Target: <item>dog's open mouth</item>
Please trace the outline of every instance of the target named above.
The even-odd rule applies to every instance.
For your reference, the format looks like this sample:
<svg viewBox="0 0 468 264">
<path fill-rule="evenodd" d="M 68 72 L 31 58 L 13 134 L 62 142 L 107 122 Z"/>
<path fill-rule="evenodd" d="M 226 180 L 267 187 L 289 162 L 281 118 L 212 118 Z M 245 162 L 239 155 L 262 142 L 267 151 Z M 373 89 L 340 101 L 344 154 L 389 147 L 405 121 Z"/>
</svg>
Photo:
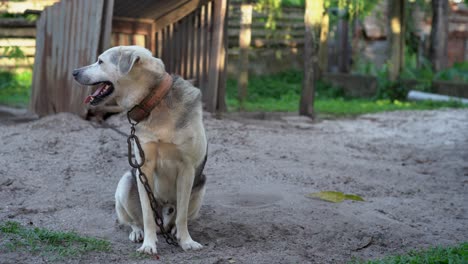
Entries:
<svg viewBox="0 0 468 264">
<path fill-rule="evenodd" d="M 90 95 L 87 96 L 84 102 L 85 104 L 89 103 L 94 106 L 98 105 L 100 103 L 106 98 L 114 92 L 114 88 L 111 82 L 102 82 L 94 84 L 94 85 L 98 85 L 98 87 L 94 93 Z"/>
</svg>

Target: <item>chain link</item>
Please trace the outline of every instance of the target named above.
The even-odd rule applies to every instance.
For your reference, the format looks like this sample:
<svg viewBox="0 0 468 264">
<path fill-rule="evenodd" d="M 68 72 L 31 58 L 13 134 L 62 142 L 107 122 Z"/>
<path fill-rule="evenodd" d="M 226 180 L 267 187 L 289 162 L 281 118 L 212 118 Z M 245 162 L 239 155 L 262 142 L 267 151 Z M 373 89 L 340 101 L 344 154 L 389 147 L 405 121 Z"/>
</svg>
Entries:
<svg viewBox="0 0 468 264">
<path fill-rule="evenodd" d="M 139 180 L 143 185 L 147 193 L 150 204 L 153 214 L 156 225 L 160 228 L 162 236 L 164 237 L 167 244 L 176 246 L 178 245 L 177 240 L 168 230 L 165 230 L 163 221 L 162 212 L 162 205 L 156 200 L 149 184 L 146 176 L 140 168 L 144 165 L 145 159 L 145 155 L 142 147 L 138 138 L 135 133 L 135 126 L 139 123 L 132 122 L 128 116 L 129 123 L 131 124 L 131 129 L 130 134 L 127 139 L 128 149 L 128 159 L 130 166 L 136 169 L 138 173 Z M 139 163 L 135 156 L 136 152 L 134 151 L 138 151 L 141 159 Z M 133 149 L 133 143 L 135 143 L 137 150 Z"/>
</svg>

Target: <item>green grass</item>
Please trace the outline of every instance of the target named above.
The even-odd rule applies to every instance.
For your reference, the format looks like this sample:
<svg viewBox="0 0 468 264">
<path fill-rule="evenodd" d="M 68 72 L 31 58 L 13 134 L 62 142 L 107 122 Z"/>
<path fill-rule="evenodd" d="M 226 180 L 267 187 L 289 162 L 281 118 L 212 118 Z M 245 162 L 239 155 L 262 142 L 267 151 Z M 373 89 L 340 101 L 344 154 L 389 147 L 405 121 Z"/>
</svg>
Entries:
<svg viewBox="0 0 468 264">
<path fill-rule="evenodd" d="M 69 232 L 51 231 L 46 229 L 35 227 L 35 228 L 23 226 L 16 222 L 10 221 L 0 223 L 0 252 L 4 250 L 11 251 L 27 251 L 33 254 L 39 254 L 53 260 L 61 259 L 65 257 L 69 257 L 80 256 L 86 253 L 93 252 L 107 252 L 111 250 L 110 242 L 92 237 L 81 236 L 73 232 Z"/>
<path fill-rule="evenodd" d="M 352 116 L 369 113 L 373 113 L 386 111 L 407 110 L 427 110 L 443 108 L 468 108 L 468 105 L 464 105 L 459 102 L 444 102 L 422 101 L 414 102 L 383 99 L 378 99 L 346 98 L 342 90 L 337 87 L 332 86 L 322 82 L 318 82 L 316 87 L 315 108 L 316 113 L 321 114 L 337 116 Z M 243 106 L 243 110 L 248 111 L 261 111 L 270 112 L 274 111 L 283 112 L 297 112 L 299 103 L 302 78 L 302 73 L 298 71 L 290 71 L 268 76 L 251 76 L 249 81 L 248 94 L 248 98 Z M 237 98 L 237 84 L 236 80 L 229 79 L 227 85 L 227 103 L 229 111 L 236 111 L 241 108 Z"/>
<path fill-rule="evenodd" d="M 337 116 L 349 116 L 386 111 L 405 110 L 422 110 L 443 108 L 447 107 L 454 108 L 464 108 L 468 107 L 456 102 L 415 102 L 345 98 L 341 89 L 334 87 L 322 82 L 318 82 L 316 90 L 316 94 L 315 109 L 318 114 L 332 115 Z M 248 92 L 249 96 L 243 107 L 245 111 L 286 112 L 297 112 L 300 95 L 302 76 L 302 72 L 298 71 L 289 71 L 273 75 L 265 76 L 250 76 Z M 32 72 L 27 71 L 22 73 L 14 74 L 6 72 L 0 72 L 0 104 L 17 107 L 26 107 L 29 101 Z M 239 103 L 236 98 L 237 96 L 237 81 L 230 79 L 227 84 L 227 103 L 230 111 L 235 111 L 239 109 Z"/>
<path fill-rule="evenodd" d="M 29 101 L 30 95 L 30 88 L 32 80 L 32 71 L 27 71 L 20 73 L 0 72 L 0 104 L 16 107 L 26 107 Z"/>
<path fill-rule="evenodd" d="M 385 258 L 379 260 L 361 261 L 354 261 L 350 263 L 355 264 L 464 264 L 468 263 L 468 244 L 466 242 L 454 247 L 441 247 L 431 248 L 426 250 L 416 251 L 412 251 L 406 254 L 402 255 L 385 257 Z"/>
</svg>

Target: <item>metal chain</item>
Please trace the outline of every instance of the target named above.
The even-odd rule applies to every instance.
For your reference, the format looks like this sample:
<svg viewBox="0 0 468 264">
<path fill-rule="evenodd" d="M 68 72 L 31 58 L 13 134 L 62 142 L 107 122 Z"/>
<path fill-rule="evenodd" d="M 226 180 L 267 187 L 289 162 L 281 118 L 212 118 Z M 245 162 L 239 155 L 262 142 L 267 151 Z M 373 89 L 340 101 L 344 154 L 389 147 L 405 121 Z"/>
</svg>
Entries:
<svg viewBox="0 0 468 264">
<path fill-rule="evenodd" d="M 139 138 L 135 134 L 135 126 L 139 123 L 132 122 L 130 118 L 127 115 L 131 128 L 130 134 L 127 139 L 128 149 L 128 159 L 130 166 L 136 169 L 138 173 L 140 182 L 142 183 L 147 193 L 150 204 L 153 214 L 156 225 L 160 228 L 162 236 L 164 237 L 167 244 L 171 245 L 178 246 L 177 240 L 172 234 L 165 230 L 163 221 L 162 212 L 162 205 L 156 200 L 149 184 L 146 176 L 140 168 L 144 165 L 145 159 L 145 155 L 140 143 Z M 135 150 L 133 150 L 133 144 L 134 142 L 141 158 L 140 162 L 137 161 L 135 157 Z"/>
</svg>

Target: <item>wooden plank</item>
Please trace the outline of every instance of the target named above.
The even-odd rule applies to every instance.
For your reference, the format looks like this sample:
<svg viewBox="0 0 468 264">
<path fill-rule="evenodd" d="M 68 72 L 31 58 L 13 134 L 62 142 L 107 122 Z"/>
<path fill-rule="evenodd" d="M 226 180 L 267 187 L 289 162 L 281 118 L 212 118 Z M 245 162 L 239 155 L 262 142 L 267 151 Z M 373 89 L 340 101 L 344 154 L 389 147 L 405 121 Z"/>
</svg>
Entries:
<svg viewBox="0 0 468 264">
<path fill-rule="evenodd" d="M 36 46 L 36 40 L 34 39 L 16 38 L 3 38 L 1 39 L 0 40 L 0 47 L 11 46 L 18 46 L 22 47 L 24 46 L 28 47 L 32 47 Z M 41 33 L 37 32 L 36 32 L 36 38 L 38 33 L 39 34 Z"/>
<path fill-rule="evenodd" d="M 63 95 L 65 89 L 59 89 L 64 83 L 60 75 L 63 66 L 62 62 L 63 50 L 61 49 L 65 48 L 63 44 L 64 42 L 65 33 L 63 29 L 65 21 L 63 21 L 65 16 L 62 12 L 62 7 L 64 4 L 59 2 L 53 6 L 53 15 L 55 22 L 53 25 L 53 35 L 52 60 L 53 76 L 53 80 L 57 80 L 52 88 L 54 89 L 55 101 L 53 102 L 54 112 L 62 112 L 66 110 L 65 103 L 66 98 Z"/>
<path fill-rule="evenodd" d="M 149 49 L 152 53 L 154 57 L 155 56 L 157 55 L 157 48 L 156 27 L 155 23 L 152 23 L 151 25 L 151 29 L 150 34 L 151 35 L 147 36 L 147 40 L 149 45 Z"/>
<path fill-rule="evenodd" d="M 180 36 L 181 36 L 181 50 L 180 54 L 181 58 L 181 66 L 180 64 L 181 69 L 180 74 L 186 79 L 188 79 L 187 72 L 187 66 L 188 62 L 187 58 L 188 50 L 188 43 L 189 41 L 187 37 L 188 35 L 188 20 L 186 16 L 181 22 L 182 28 Z"/>
<path fill-rule="evenodd" d="M 212 30 L 213 34 L 212 41 L 212 46 L 210 52 L 210 61 L 208 79 L 208 84 L 206 92 L 205 101 L 205 106 L 207 111 L 211 112 L 215 112 L 217 108 L 219 78 L 220 72 L 224 71 L 224 58 L 223 53 L 224 25 L 226 13 L 227 5 L 227 0 L 214 0 L 213 19 L 213 26 Z"/>
<path fill-rule="evenodd" d="M 36 35 L 36 29 L 34 28 L 0 28 L 0 37 L 4 38 L 15 37 L 30 38 L 34 38 Z"/>
<path fill-rule="evenodd" d="M 174 33 L 174 29 L 175 25 L 173 24 L 171 24 L 169 28 L 169 36 L 168 40 L 167 45 L 169 49 L 170 50 L 168 59 L 169 67 L 169 72 L 171 73 L 175 73 L 175 62 L 174 64 L 175 58 L 175 45 L 174 40 L 175 38 Z"/>
<path fill-rule="evenodd" d="M 44 32 L 43 30 L 45 22 L 45 16 L 42 14 L 36 22 L 36 28 L 38 29 L 36 35 L 36 53 L 35 57 L 34 66 L 35 70 L 33 72 L 31 88 L 31 92 L 30 101 L 28 106 L 28 110 L 32 112 L 38 112 L 41 99 L 40 97 L 42 93 L 41 93 L 39 84 L 40 82 L 40 74 L 38 70 L 41 66 L 40 64 L 43 60 L 42 61 L 44 42 Z"/>
<path fill-rule="evenodd" d="M 156 30 L 158 30 L 168 25 L 176 22 L 180 20 L 186 16 L 191 13 L 200 6 L 209 1 L 210 0 L 191 0 L 193 1 L 188 1 L 182 5 L 160 17 L 156 18 L 155 22 L 156 26 Z"/>
<path fill-rule="evenodd" d="M 7 3 L 6 7 L 1 8 L 6 12 L 9 13 L 23 13 L 28 9 L 33 9 L 40 10 L 55 3 L 59 1 L 60 0 L 42 0 L 40 1 L 6 1 Z"/>
<path fill-rule="evenodd" d="M 196 23 L 196 11 L 189 15 L 189 27 L 190 25 L 188 41 L 189 45 L 189 50 L 188 67 L 189 65 L 188 74 L 188 78 L 192 80 L 195 76 L 194 71 L 195 64 L 194 60 L 195 56 L 195 43 Z"/>
<path fill-rule="evenodd" d="M 228 38 L 227 34 L 228 30 L 228 23 L 227 19 L 229 16 L 229 0 L 227 0 L 225 12 L 225 16 L 223 32 L 223 42 L 221 52 L 221 59 L 222 69 L 220 73 L 218 84 L 218 89 L 217 110 L 219 112 L 223 112 L 227 111 L 226 97 L 227 77 L 228 50 Z"/>
<path fill-rule="evenodd" d="M 195 83 L 197 87 L 200 87 L 201 69 L 200 65 L 201 67 L 202 56 L 201 58 L 202 50 L 202 45 L 201 47 L 202 42 L 201 15 L 202 7 L 197 8 L 196 19 L 196 50 L 194 66 L 195 66 L 195 77 L 196 81 Z"/>
<path fill-rule="evenodd" d="M 99 54 L 111 47 L 112 24 L 114 6 L 116 1 L 112 0 L 106 0 L 103 4 L 103 11 L 102 18 L 101 31 L 102 33 L 100 38 L 98 50 L 97 49 L 98 53 Z"/>
<path fill-rule="evenodd" d="M 134 34 L 138 34 L 147 35 L 151 34 L 153 26 L 153 23 L 149 23 L 138 21 L 130 21 L 118 19 L 114 18 L 112 24 L 112 32 L 115 33 Z"/>
<path fill-rule="evenodd" d="M 1 27 L 3 31 L 3 28 L 16 28 L 14 29 L 21 28 L 35 28 L 35 23 L 34 21 L 30 21 L 24 18 L 2 18 L 0 21 L 0 29 Z"/>
<path fill-rule="evenodd" d="M 73 2 L 75 1 L 64 1 L 60 4 L 62 4 L 65 11 L 64 24 L 65 38 L 63 42 L 63 72 L 61 73 L 62 77 L 62 83 L 60 88 L 56 88 L 63 90 L 62 94 L 62 98 L 70 98 L 72 93 L 71 88 L 74 86 L 70 85 L 71 73 L 75 65 L 72 65 L 70 60 L 71 58 L 71 54 L 76 52 L 74 51 L 75 43 L 74 35 L 72 35 L 72 31 L 74 19 L 76 19 L 76 15 L 73 8 L 74 7 Z M 69 99 L 62 101 L 67 105 L 64 105 L 64 111 L 69 111 Z"/>
<path fill-rule="evenodd" d="M 207 88 L 208 78 L 208 63 L 209 63 L 208 59 L 211 41 L 211 33 L 210 35 L 211 29 L 210 30 L 211 25 L 210 22 L 212 2 L 210 2 L 205 5 L 203 17 L 203 50 L 202 57 L 203 55 L 202 62 L 202 72 L 201 85 L 203 93 L 204 94 Z M 204 96 L 203 100 L 205 103 L 205 99 L 206 95 L 203 95 Z"/>
<path fill-rule="evenodd" d="M 45 58 L 48 69 L 46 73 L 46 79 L 44 80 L 47 85 L 47 93 L 51 99 L 47 103 L 46 110 L 47 108 L 47 113 L 55 113 L 55 105 L 54 107 L 55 102 L 56 94 L 55 96 L 54 86 L 48 85 L 48 81 L 53 79 L 54 75 L 54 71 L 50 69 L 53 68 L 53 61 L 52 59 L 54 55 L 53 53 L 54 41 L 53 34 L 54 10 L 54 6 L 51 6 L 48 10 L 48 15 L 46 30 L 46 49 Z"/>
<path fill-rule="evenodd" d="M 173 73 L 180 75 L 181 73 L 181 43 L 181 36 L 180 32 L 181 28 L 180 21 L 175 23 L 174 24 L 174 37 L 172 43 L 173 47 L 174 45 L 175 51 L 174 56 L 171 61 L 174 65 L 174 68 Z"/>
</svg>

